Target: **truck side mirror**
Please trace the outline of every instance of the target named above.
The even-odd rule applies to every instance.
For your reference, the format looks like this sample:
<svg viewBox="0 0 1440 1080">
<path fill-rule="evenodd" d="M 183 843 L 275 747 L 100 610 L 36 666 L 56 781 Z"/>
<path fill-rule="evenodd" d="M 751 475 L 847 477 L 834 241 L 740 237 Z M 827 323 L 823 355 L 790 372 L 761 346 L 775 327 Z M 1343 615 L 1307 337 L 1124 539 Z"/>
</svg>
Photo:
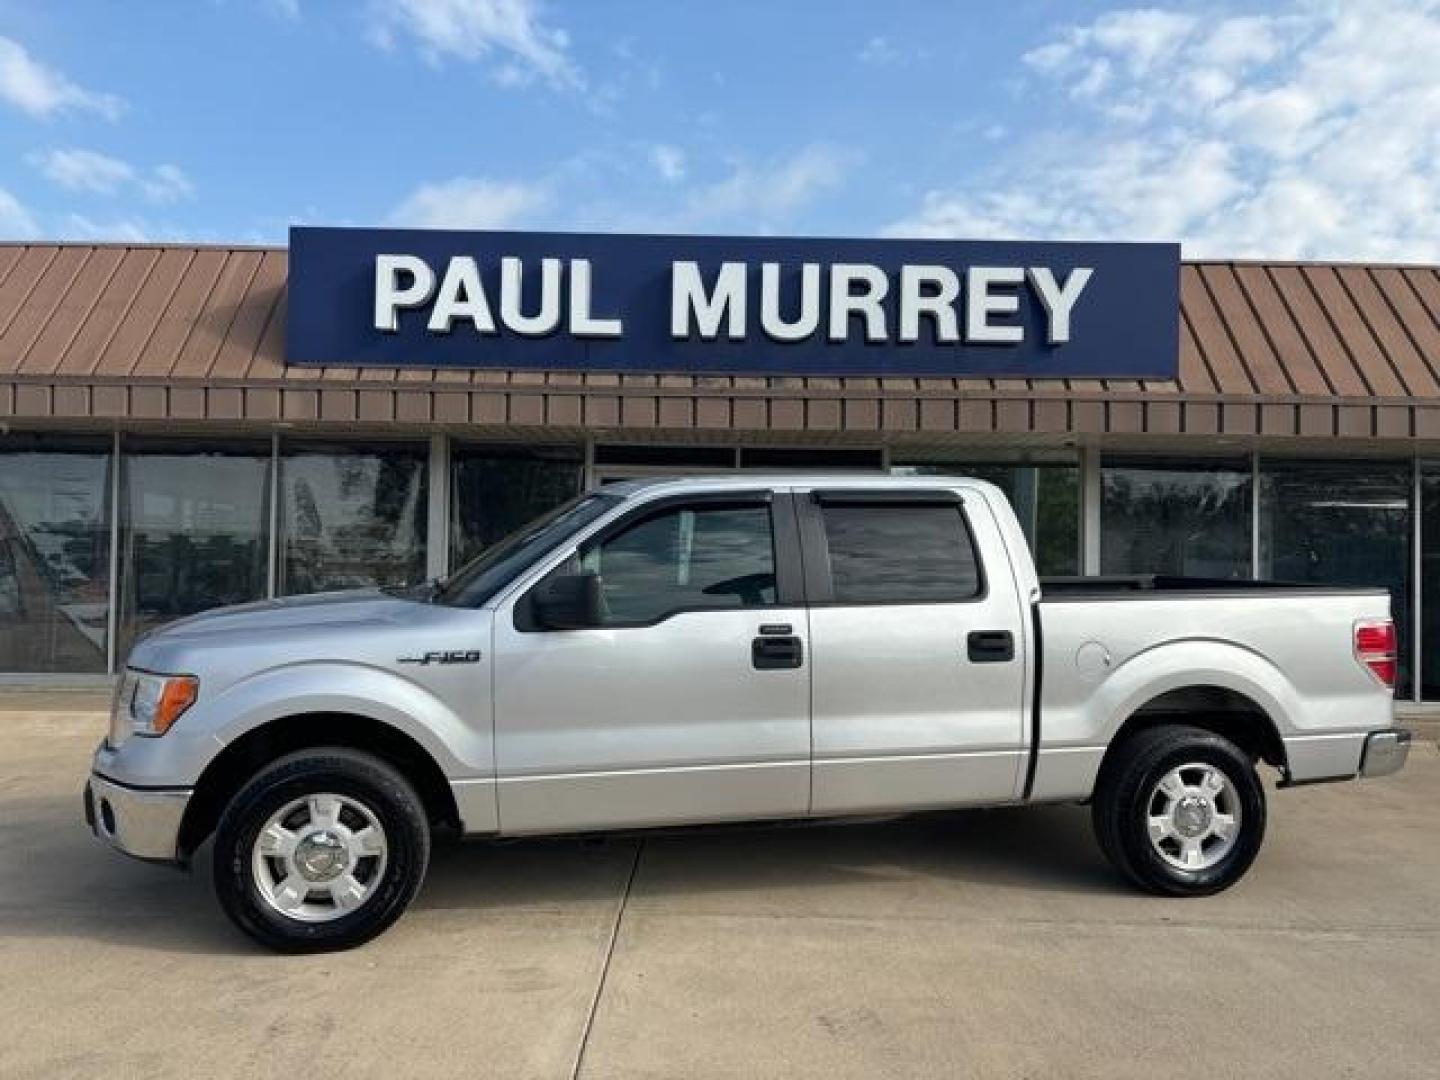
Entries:
<svg viewBox="0 0 1440 1080">
<path fill-rule="evenodd" d="M 603 608 L 600 576 L 592 572 L 555 576 L 540 583 L 532 594 L 531 603 L 534 622 L 544 630 L 571 630 L 600 626 L 603 621 Z"/>
</svg>

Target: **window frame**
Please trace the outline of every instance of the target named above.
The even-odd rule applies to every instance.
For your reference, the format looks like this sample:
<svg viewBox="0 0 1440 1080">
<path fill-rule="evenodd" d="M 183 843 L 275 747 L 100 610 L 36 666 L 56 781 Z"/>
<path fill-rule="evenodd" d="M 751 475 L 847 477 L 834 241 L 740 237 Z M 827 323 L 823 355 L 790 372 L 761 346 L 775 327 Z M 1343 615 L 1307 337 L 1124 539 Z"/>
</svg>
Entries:
<svg viewBox="0 0 1440 1080">
<path fill-rule="evenodd" d="M 511 607 L 514 628 L 521 633 L 567 633 L 651 628 L 678 615 L 696 613 L 735 614 L 801 607 L 805 606 L 805 584 L 794 498 L 790 493 L 766 489 L 739 489 L 669 495 L 647 500 L 565 547 L 538 577 L 524 588 Z M 584 549 L 591 548 L 655 518 L 684 509 L 757 508 L 768 508 L 776 574 L 776 600 L 765 605 L 727 606 L 692 605 L 669 610 L 652 619 L 610 622 L 580 631 L 555 631 L 540 626 L 534 618 L 532 600 L 534 593 L 561 566 Z"/>
<path fill-rule="evenodd" d="M 983 555 L 961 493 L 953 488 L 904 490 L 817 488 L 796 502 L 804 557 L 807 604 L 811 608 L 928 607 L 983 603 L 989 596 L 989 580 Z M 861 506 L 882 508 L 917 507 L 938 507 L 952 509 L 956 512 L 975 559 L 977 590 L 972 596 L 960 599 L 836 600 L 828 539 L 824 519 L 824 506 L 834 506 Z"/>
</svg>

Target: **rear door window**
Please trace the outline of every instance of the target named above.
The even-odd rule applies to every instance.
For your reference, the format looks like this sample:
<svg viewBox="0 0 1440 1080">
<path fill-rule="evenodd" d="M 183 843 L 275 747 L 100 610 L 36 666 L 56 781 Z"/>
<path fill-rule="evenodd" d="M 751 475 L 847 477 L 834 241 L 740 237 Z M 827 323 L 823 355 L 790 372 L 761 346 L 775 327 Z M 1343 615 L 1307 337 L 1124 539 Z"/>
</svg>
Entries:
<svg viewBox="0 0 1440 1080">
<path fill-rule="evenodd" d="M 976 551 L 960 506 L 943 505 L 823 505 L 822 514 L 835 602 L 856 604 L 879 603 L 942 603 L 972 600 L 982 595 L 983 585 Z"/>
</svg>

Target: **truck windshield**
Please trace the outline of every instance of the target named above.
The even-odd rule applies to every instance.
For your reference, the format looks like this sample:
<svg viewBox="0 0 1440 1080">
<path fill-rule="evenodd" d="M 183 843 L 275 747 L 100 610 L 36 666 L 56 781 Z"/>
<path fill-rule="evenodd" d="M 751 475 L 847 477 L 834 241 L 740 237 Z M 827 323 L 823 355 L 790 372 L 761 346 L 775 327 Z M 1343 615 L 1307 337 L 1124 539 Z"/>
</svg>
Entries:
<svg viewBox="0 0 1440 1080">
<path fill-rule="evenodd" d="M 521 528 L 495 544 L 439 584 L 433 599 L 435 603 L 458 607 L 477 607 L 485 603 L 526 568 L 561 545 L 569 538 L 619 503 L 619 496 L 596 491 L 573 499 Z"/>
</svg>

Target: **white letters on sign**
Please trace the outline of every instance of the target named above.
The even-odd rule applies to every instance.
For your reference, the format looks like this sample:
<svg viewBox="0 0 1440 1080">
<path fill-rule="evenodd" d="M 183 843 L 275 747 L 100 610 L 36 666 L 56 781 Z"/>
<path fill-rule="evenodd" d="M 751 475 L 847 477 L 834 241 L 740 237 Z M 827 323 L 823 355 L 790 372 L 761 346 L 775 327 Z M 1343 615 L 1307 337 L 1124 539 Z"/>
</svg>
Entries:
<svg viewBox="0 0 1440 1080">
<path fill-rule="evenodd" d="M 746 319 L 746 264 L 737 262 L 726 262 L 721 264 L 713 289 L 707 294 L 698 264 L 691 261 L 676 261 L 672 267 L 671 336 L 681 340 L 692 336 L 691 325 L 702 340 L 713 340 L 718 337 L 721 320 L 725 320 L 728 339 L 735 341 L 744 340 Z"/>
<path fill-rule="evenodd" d="M 903 265 L 895 276 L 869 263 L 804 263 L 797 266 L 765 261 L 758 276 L 758 334 L 775 343 L 801 343 L 822 334 L 827 343 L 911 344 L 930 339 L 937 345 L 1018 345 L 1026 339 L 1026 309 L 1041 314 L 1047 345 L 1063 345 L 1071 342 L 1075 312 L 1095 271 L 1077 266 L 1059 278 L 1051 267 Z M 626 331 L 621 317 L 596 313 L 594 299 L 595 270 L 590 259 L 541 258 L 536 267 L 515 256 L 501 256 L 487 269 L 471 255 L 449 257 L 437 281 L 436 268 L 415 255 L 383 254 L 375 257 L 374 328 L 385 332 L 398 332 L 402 311 L 429 308 L 424 327 L 433 334 L 451 334 L 459 326 L 486 337 L 506 332 L 523 337 L 543 337 L 563 331 L 577 338 L 620 339 Z M 671 339 L 743 342 L 751 337 L 752 267 L 745 261 L 727 261 L 707 272 L 694 260 L 671 262 L 669 306 Z M 486 279 L 497 292 L 493 299 L 486 291 Z"/>
<path fill-rule="evenodd" d="M 433 294 L 435 286 L 434 272 L 425 261 L 416 256 L 383 254 L 376 257 L 374 323 L 376 329 L 394 332 L 398 329 L 398 313 L 401 308 L 415 308 L 423 306 Z"/>
</svg>

